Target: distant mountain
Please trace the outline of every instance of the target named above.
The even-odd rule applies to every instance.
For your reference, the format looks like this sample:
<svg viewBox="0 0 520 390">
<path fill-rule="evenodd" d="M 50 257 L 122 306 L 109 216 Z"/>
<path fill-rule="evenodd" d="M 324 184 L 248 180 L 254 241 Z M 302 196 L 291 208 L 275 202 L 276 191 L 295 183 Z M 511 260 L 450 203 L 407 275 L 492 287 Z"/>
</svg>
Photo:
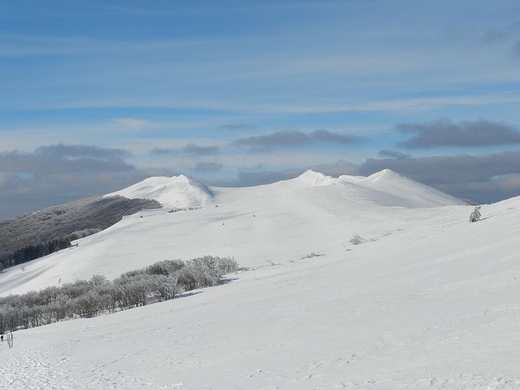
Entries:
<svg viewBox="0 0 520 390">
<path fill-rule="evenodd" d="M 199 181 L 183 175 L 171 177 L 151 177 L 124 189 L 99 197 L 89 198 L 45 209 L 0 223 L 0 266 L 7 267 L 36 258 L 62 248 L 67 242 L 53 242 L 57 240 L 68 240 L 80 238 L 105 229 L 120 221 L 122 217 L 146 209 L 163 207 L 175 210 L 199 208 L 212 204 L 227 203 L 231 198 L 235 202 L 252 202 L 250 207 L 255 207 L 260 201 L 258 196 L 275 198 L 277 194 L 287 193 L 283 199 L 279 198 L 270 206 L 275 210 L 292 197 L 299 198 L 306 195 L 300 192 L 305 189 L 320 188 L 326 191 L 321 201 L 328 203 L 343 203 L 343 206 L 356 208 L 361 204 L 368 205 L 412 208 L 419 207 L 434 207 L 450 205 L 464 205 L 463 201 L 387 169 L 367 177 L 355 176 L 342 176 L 335 178 L 310 170 L 295 178 L 271 184 L 247 188 L 225 188 L 209 187 Z M 12 258 L 15 253 L 24 247 L 29 254 L 20 253 L 18 259 Z M 325 189 L 334 187 L 334 191 Z M 315 200 L 309 199 L 311 205 Z"/>
<path fill-rule="evenodd" d="M 364 238 L 388 233 L 379 231 L 381 223 L 392 218 L 398 208 L 406 215 L 411 209 L 466 205 L 463 201 L 386 169 L 368 177 L 354 176 L 330 177 L 318 172 L 308 171 L 295 178 L 265 185 L 237 188 L 209 187 L 198 181 L 183 175 L 171 177 L 151 177 L 122 190 L 97 198 L 85 200 L 44 210 L 0 226 L 1 251 L 12 250 L 29 243 L 40 242 L 71 234 L 86 229 L 107 230 L 79 241 L 79 247 L 71 251 L 62 251 L 30 265 L 31 271 L 12 275 L 20 280 L 12 280 L 18 291 L 56 283 L 86 278 L 106 270 L 105 277 L 113 277 L 129 270 L 143 267 L 151 262 L 174 258 L 189 258 L 207 255 L 239 257 L 248 265 L 270 260 L 273 251 L 289 256 L 293 253 L 318 252 L 334 241 L 339 249 L 356 234 Z M 145 211 L 127 217 L 119 223 L 122 215 L 128 215 L 147 208 L 158 208 L 162 205 L 165 210 Z M 250 247 L 256 243 L 261 250 L 257 253 Z M 334 226 L 333 230 L 323 230 L 321 226 Z"/>
<path fill-rule="evenodd" d="M 356 187 L 373 192 L 368 196 L 381 205 L 404 207 L 434 207 L 450 205 L 463 205 L 467 203 L 460 199 L 454 197 L 431 187 L 415 181 L 388 169 L 386 169 L 366 177 L 339 176 L 339 181 L 349 183 Z"/>
<path fill-rule="evenodd" d="M 407 178 L 389 169 L 386 169 L 367 177 L 359 176 L 342 176 L 335 178 L 310 170 L 295 178 L 249 188 L 256 188 L 260 191 L 268 191 L 272 193 L 315 187 L 322 187 L 338 185 L 346 189 L 345 195 L 386 206 L 407 207 L 434 207 L 446 205 L 460 205 L 466 203 L 459 199 L 428 186 Z M 121 196 L 133 199 L 148 199 L 157 201 L 167 208 L 182 209 L 202 207 L 209 203 L 219 203 L 221 193 L 228 194 L 234 192 L 239 198 L 242 188 L 228 188 L 210 187 L 196 180 L 183 175 L 171 177 L 151 177 L 122 190 L 105 195 L 106 196 Z"/>
<path fill-rule="evenodd" d="M 335 178 L 310 170 L 304 173 L 296 178 L 262 186 L 276 191 L 283 190 L 291 190 L 314 187 L 322 187 L 338 185 L 344 189 L 344 197 L 382 206 L 405 207 L 409 208 L 424 207 L 434 207 L 452 205 L 463 205 L 468 203 L 431 187 L 405 177 L 389 169 L 385 169 L 367 177 L 359 176 L 349 176 L 345 175 Z"/>
</svg>

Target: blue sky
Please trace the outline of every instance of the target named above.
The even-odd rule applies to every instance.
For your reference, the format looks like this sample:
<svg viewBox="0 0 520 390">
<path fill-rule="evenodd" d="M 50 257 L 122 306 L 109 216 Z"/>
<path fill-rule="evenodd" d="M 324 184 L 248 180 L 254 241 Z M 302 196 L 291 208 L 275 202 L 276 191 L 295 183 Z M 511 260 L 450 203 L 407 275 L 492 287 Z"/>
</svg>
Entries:
<svg viewBox="0 0 520 390">
<path fill-rule="evenodd" d="M 517 0 L 485 1 L 269 1 L 50 1 L 0 1 L 0 220 L 46 206 L 119 189 L 151 175 L 171 175 L 183 173 L 213 185 L 243 186 L 290 178 L 310 168 L 335 176 L 342 174 L 368 175 L 386 167 L 451 194 L 485 204 L 520 194 L 520 4 Z"/>
</svg>

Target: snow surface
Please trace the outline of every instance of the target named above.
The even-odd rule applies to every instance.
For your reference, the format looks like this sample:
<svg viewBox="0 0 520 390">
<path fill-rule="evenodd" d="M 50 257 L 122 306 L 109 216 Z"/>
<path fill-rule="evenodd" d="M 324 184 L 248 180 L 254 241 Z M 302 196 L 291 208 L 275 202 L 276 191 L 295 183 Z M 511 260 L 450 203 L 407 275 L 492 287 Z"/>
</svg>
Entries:
<svg viewBox="0 0 520 390">
<path fill-rule="evenodd" d="M 102 274 L 112 279 L 122 272 L 166 259 L 187 259 L 202 255 L 233 256 L 245 269 L 232 276 L 230 283 L 198 291 L 178 299 L 97 318 L 70 321 L 15 332 L 14 349 L 0 343 L 0 389 L 167 389 L 192 390 L 215 389 L 520 389 L 520 253 L 520 197 L 482 207 L 482 221 L 469 223 L 469 215 L 474 207 L 389 171 L 384 171 L 366 178 L 352 177 L 330 178 L 312 171 L 292 180 L 251 188 L 211 188 L 200 209 L 171 212 L 167 209 L 140 212 L 97 234 L 78 241 L 78 246 L 5 271 L 0 277 L 0 294 L 19 293 Z M 159 195 L 171 199 L 197 197 L 201 192 L 188 189 L 179 195 L 174 185 L 170 194 L 166 189 Z M 143 187 L 152 183 L 169 182 L 163 177 L 136 184 L 135 194 L 150 196 Z M 349 242 L 355 234 L 366 240 L 359 246 Z"/>
</svg>

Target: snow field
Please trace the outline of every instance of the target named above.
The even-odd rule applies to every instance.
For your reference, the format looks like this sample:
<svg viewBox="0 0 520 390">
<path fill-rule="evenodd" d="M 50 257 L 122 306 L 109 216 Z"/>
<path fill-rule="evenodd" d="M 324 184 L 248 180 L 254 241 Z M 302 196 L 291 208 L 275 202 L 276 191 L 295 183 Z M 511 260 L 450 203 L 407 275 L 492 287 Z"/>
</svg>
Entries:
<svg viewBox="0 0 520 390">
<path fill-rule="evenodd" d="M 0 365 L 7 375 L 0 380 L 0 389 L 181 389 L 185 390 L 226 389 L 385 389 L 520 389 L 520 303 L 520 256 L 517 249 L 520 243 L 520 198 L 482 207 L 483 220 L 472 225 L 467 220 L 472 208 L 439 197 L 420 186 L 411 189 L 407 207 L 395 207 L 396 194 L 384 195 L 384 186 L 374 191 L 340 184 L 314 185 L 327 180 L 306 177 L 306 185 L 286 183 L 243 189 L 215 189 L 215 202 L 197 210 L 170 213 L 160 210 L 131 216 L 104 232 L 79 241 L 79 247 L 60 252 L 26 265 L 26 271 L 15 269 L 1 276 L 2 293 L 40 288 L 61 278 L 63 282 L 79 276 L 99 273 L 117 277 L 123 264 L 128 270 L 168 258 L 186 259 L 200 255 L 232 256 L 247 269 L 235 274 L 229 283 L 174 300 L 101 317 L 71 321 L 15 332 L 15 349 L 0 344 Z M 383 171 L 387 187 L 396 186 L 394 174 Z M 367 241 L 357 246 L 348 242 L 356 233 Z M 429 198 L 437 207 L 413 207 Z M 399 197 L 400 206 L 407 199 Z"/>
</svg>

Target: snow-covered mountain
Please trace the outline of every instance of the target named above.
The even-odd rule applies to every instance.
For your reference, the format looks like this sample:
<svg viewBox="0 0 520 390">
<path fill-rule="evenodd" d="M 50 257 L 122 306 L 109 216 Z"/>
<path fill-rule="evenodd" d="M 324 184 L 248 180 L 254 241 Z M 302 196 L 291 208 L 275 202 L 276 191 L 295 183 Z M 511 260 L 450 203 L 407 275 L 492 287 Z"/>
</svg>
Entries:
<svg viewBox="0 0 520 390">
<path fill-rule="evenodd" d="M 31 388 L 92 389 L 118 388 L 183 389 L 520 389 L 520 357 L 516 347 L 519 342 L 520 247 L 520 197 L 482 207 L 482 220 L 471 224 L 468 219 L 473 206 L 387 170 L 365 177 L 342 176 L 336 179 L 310 171 L 294 179 L 262 186 L 243 188 L 211 188 L 186 177 L 152 178 L 121 191 L 118 195 L 158 200 L 165 208 L 140 212 L 95 235 L 79 240 L 77 246 L 8 270 L 0 275 L 0 294 L 21 293 L 102 274 L 110 278 L 164 259 L 188 259 L 204 255 L 233 256 L 243 268 L 229 283 L 179 299 L 97 318 L 63 322 L 15 333 L 15 349 L 0 343 L 0 363 L 5 373 L 0 388 L 19 389 Z"/>
<path fill-rule="evenodd" d="M 110 194 L 105 195 L 106 197 L 121 196 L 132 199 L 149 199 L 158 201 L 165 207 L 176 208 L 183 209 L 181 208 L 199 207 L 204 206 L 207 200 L 214 196 L 211 190 L 204 184 L 196 180 L 183 175 L 173 177 L 151 177 L 127 188 Z"/>
<path fill-rule="evenodd" d="M 110 278 L 119 276 L 122 272 L 142 267 L 161 260 L 175 258 L 188 258 L 210 254 L 237 257 L 243 266 L 258 266 L 278 257 L 286 260 L 295 256 L 304 256 L 309 253 L 330 251 L 331 246 L 341 251 L 355 233 L 370 240 L 379 234 L 382 221 L 393 219 L 387 207 L 422 208 L 464 204 L 461 200 L 386 170 L 364 178 L 357 177 L 354 181 L 341 177 L 337 179 L 309 170 L 297 178 L 267 185 L 245 188 L 210 188 L 196 180 L 181 175 L 177 177 L 152 177 L 106 197 L 118 196 L 159 201 L 165 208 L 161 210 L 149 210 L 125 217 L 123 221 L 100 233 L 79 242 L 78 246 L 23 266 L 24 273 L 6 272 L 0 287 L 0 294 L 19 293 L 87 278 L 100 273 Z M 402 213 L 414 213 L 402 209 Z M 321 226 L 335 227 L 325 229 Z"/>
</svg>

